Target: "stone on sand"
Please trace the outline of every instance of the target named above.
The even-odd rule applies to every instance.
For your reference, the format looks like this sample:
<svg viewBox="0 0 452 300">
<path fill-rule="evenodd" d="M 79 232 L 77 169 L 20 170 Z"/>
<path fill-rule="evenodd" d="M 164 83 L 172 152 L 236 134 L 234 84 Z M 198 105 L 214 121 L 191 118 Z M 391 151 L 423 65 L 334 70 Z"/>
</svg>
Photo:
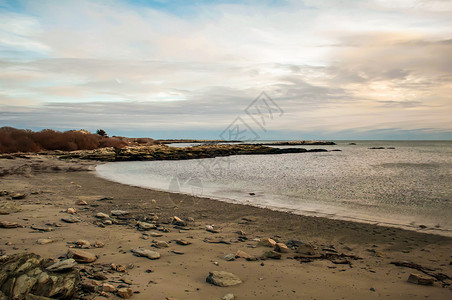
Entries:
<svg viewBox="0 0 452 300">
<path fill-rule="evenodd" d="M 102 291 L 104 292 L 108 292 L 113 293 L 117 290 L 113 285 L 106 283 L 105 282 L 102 286 Z"/>
<path fill-rule="evenodd" d="M 229 293 L 225 295 L 220 299 L 225 300 L 234 300 L 235 298 L 234 294 L 230 293 Z"/>
<path fill-rule="evenodd" d="M 259 246 L 272 247 L 272 248 L 276 246 L 276 242 L 273 239 L 269 238 L 264 238 L 260 239 L 258 244 Z"/>
<path fill-rule="evenodd" d="M 111 215 L 116 216 L 124 216 L 129 214 L 129 212 L 128 211 L 120 210 L 112 210 L 111 213 Z"/>
<path fill-rule="evenodd" d="M 107 219 L 111 218 L 108 216 L 110 215 L 100 212 L 96 214 L 95 217 L 101 219 Z"/>
<path fill-rule="evenodd" d="M 57 262 L 46 268 L 46 270 L 56 272 L 71 270 L 75 267 L 76 263 L 77 262 L 73 259 L 66 259 Z"/>
<path fill-rule="evenodd" d="M 428 277 L 413 273 L 411 273 L 407 281 L 411 283 L 417 284 L 420 285 L 433 285 L 434 283 L 434 278 L 430 277 Z"/>
<path fill-rule="evenodd" d="M 262 254 L 261 259 L 279 259 L 281 258 L 281 254 L 277 252 L 270 250 L 271 251 L 267 251 Z"/>
<path fill-rule="evenodd" d="M 117 290 L 117 295 L 122 298 L 127 299 L 132 297 L 133 293 L 132 289 L 124 287 Z"/>
<path fill-rule="evenodd" d="M 235 255 L 236 258 L 242 258 L 247 259 L 247 260 L 252 258 L 252 256 L 244 251 L 240 250 L 237 250 L 236 254 Z"/>
<path fill-rule="evenodd" d="M 79 200 L 75 203 L 78 205 L 85 206 L 89 204 L 84 200 Z"/>
<path fill-rule="evenodd" d="M 67 256 L 70 258 L 72 258 L 76 261 L 82 263 L 90 263 L 96 261 L 97 259 L 96 255 L 90 252 L 77 249 L 69 249 Z"/>
<path fill-rule="evenodd" d="M 13 195 L 10 197 L 14 200 L 19 200 L 24 199 L 26 198 L 26 194 L 21 193 L 17 193 Z"/>
<path fill-rule="evenodd" d="M 52 243 L 55 241 L 51 239 L 41 238 L 43 239 L 38 239 L 37 242 L 37 244 L 41 245 L 50 244 L 48 243 Z"/>
<path fill-rule="evenodd" d="M 161 255 L 158 252 L 138 247 L 139 248 L 136 248 L 131 250 L 134 255 L 142 257 L 146 257 L 153 260 L 155 259 L 159 259 Z"/>
<path fill-rule="evenodd" d="M 77 213 L 76 209 L 74 208 L 69 208 L 65 211 L 70 214 L 74 214 Z"/>
<path fill-rule="evenodd" d="M 316 255 L 317 253 L 315 249 L 312 245 L 305 243 L 303 244 L 302 244 L 298 247 L 296 252 L 301 254 L 308 255 Z"/>
<path fill-rule="evenodd" d="M 176 216 L 174 216 L 172 222 L 173 225 L 181 226 L 185 226 L 188 224 L 185 221 L 180 218 Z"/>
<path fill-rule="evenodd" d="M 147 231 L 152 229 L 156 229 L 158 227 L 154 224 L 153 224 L 145 222 L 138 221 L 137 224 L 137 226 L 139 230 L 143 230 Z"/>
<path fill-rule="evenodd" d="M 223 256 L 223 259 L 227 261 L 234 261 L 235 259 L 235 255 L 233 254 L 227 254 Z"/>
<path fill-rule="evenodd" d="M 0 221 L 0 228 L 16 228 L 20 226 L 18 224 L 14 222 L 4 221 Z"/>
<path fill-rule="evenodd" d="M 275 247 L 275 251 L 282 253 L 289 253 L 290 251 L 290 249 L 283 243 L 276 243 Z"/>
<path fill-rule="evenodd" d="M 153 246 L 157 248 L 165 248 L 169 247 L 169 244 L 165 241 L 154 241 Z"/>
<path fill-rule="evenodd" d="M 79 221 L 81 220 L 76 217 L 72 215 L 67 215 L 69 216 L 64 216 L 61 220 L 67 223 L 76 223 L 81 222 Z"/>
<path fill-rule="evenodd" d="M 179 239 L 175 241 L 177 242 L 176 243 L 179 245 L 185 246 L 188 245 L 192 244 L 192 243 L 183 239 Z"/>
<path fill-rule="evenodd" d="M 209 272 L 209 274 L 206 279 L 206 282 L 210 283 L 217 286 L 224 287 L 233 286 L 242 283 L 242 281 L 240 278 L 233 274 L 225 271 L 211 271 L 213 272 Z"/>
</svg>

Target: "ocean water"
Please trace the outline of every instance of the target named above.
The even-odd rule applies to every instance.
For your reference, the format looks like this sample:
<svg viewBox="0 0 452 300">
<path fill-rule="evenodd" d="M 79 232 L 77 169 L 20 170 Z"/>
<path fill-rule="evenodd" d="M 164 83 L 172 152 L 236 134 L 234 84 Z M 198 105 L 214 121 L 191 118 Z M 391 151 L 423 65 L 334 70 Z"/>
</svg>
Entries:
<svg viewBox="0 0 452 300">
<path fill-rule="evenodd" d="M 299 146 L 305 148 L 339 149 L 343 150 L 320 153 L 303 153 L 276 155 L 253 155 L 177 161 L 125 162 L 106 163 L 98 166 L 96 171 L 100 177 L 125 184 L 173 192 L 203 196 L 234 203 L 242 203 L 305 215 L 312 215 L 338 219 L 375 223 L 418 230 L 420 225 L 428 226 L 423 231 L 452 236 L 452 141 L 341 141 L 337 141 L 335 146 Z M 175 205 L 182 205 L 183 197 L 170 197 L 167 201 L 173 201 Z M 368 149 L 371 147 L 393 147 L 396 149 Z M 197 203 L 183 203 L 183 205 L 200 205 Z"/>
</svg>

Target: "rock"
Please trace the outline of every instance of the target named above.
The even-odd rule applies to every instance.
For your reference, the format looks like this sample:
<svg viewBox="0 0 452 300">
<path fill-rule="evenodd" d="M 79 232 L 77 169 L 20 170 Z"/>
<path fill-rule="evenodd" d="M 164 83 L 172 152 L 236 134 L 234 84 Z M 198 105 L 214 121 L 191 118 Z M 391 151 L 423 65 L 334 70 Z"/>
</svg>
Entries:
<svg viewBox="0 0 452 300">
<path fill-rule="evenodd" d="M 178 245 L 182 245 L 184 246 L 192 244 L 191 242 L 181 239 L 177 239 L 179 240 L 176 240 L 176 242 Z"/>
<path fill-rule="evenodd" d="M 158 232 L 152 232 L 148 234 L 150 235 L 148 236 L 155 237 L 161 237 L 164 235 Z"/>
<path fill-rule="evenodd" d="M 99 241 L 95 241 L 93 245 L 95 248 L 103 248 L 105 245 L 103 242 Z"/>
<path fill-rule="evenodd" d="M 209 274 L 206 279 L 206 282 L 210 283 L 217 286 L 224 287 L 233 286 L 242 283 L 241 279 L 235 275 L 231 273 L 223 271 L 211 271 L 213 272 L 209 272 Z"/>
<path fill-rule="evenodd" d="M 226 254 L 223 258 L 224 260 L 229 261 L 234 261 L 235 259 L 235 255 L 233 254 Z"/>
<path fill-rule="evenodd" d="M 173 225 L 181 226 L 185 226 L 188 224 L 180 218 L 176 216 L 174 216 L 172 222 Z"/>
<path fill-rule="evenodd" d="M 126 267 L 125 266 L 120 264 L 116 265 L 117 264 L 111 264 L 111 268 L 114 270 L 118 272 L 122 272 L 122 273 L 126 271 Z"/>
<path fill-rule="evenodd" d="M 214 233 L 219 233 L 219 231 L 214 228 L 214 225 L 206 225 L 206 231 Z"/>
<path fill-rule="evenodd" d="M 16 228 L 20 226 L 18 224 L 14 222 L 4 221 L 0 221 L 0 228 Z"/>
<path fill-rule="evenodd" d="M 143 230 L 147 231 L 152 229 L 156 229 L 158 227 L 154 224 L 153 224 L 145 222 L 138 221 L 137 224 L 137 226 L 139 230 Z"/>
<path fill-rule="evenodd" d="M 407 281 L 411 283 L 417 284 L 420 285 L 430 285 L 430 286 L 434 284 L 434 278 L 430 277 L 423 276 L 418 274 L 411 273 Z"/>
<path fill-rule="evenodd" d="M 112 285 L 107 283 L 104 283 L 102 286 L 102 291 L 104 292 L 108 292 L 112 293 L 116 292 L 117 289 Z"/>
<path fill-rule="evenodd" d="M 269 238 L 263 238 L 259 240 L 258 246 L 272 247 L 272 248 L 276 246 L 276 242 L 273 239 Z"/>
<path fill-rule="evenodd" d="M 300 245 L 299 245 L 296 252 L 305 255 L 310 255 L 312 256 L 317 254 L 317 252 L 313 246 L 309 244 L 305 243 Z"/>
<path fill-rule="evenodd" d="M 104 219 L 102 222 L 102 224 L 107 225 L 111 225 L 114 223 L 109 219 Z"/>
<path fill-rule="evenodd" d="M 157 248 L 165 248 L 169 247 L 169 244 L 165 241 L 154 241 L 153 246 Z"/>
<path fill-rule="evenodd" d="M 281 258 L 281 254 L 277 252 L 273 251 L 267 251 L 262 254 L 261 259 L 279 259 Z"/>
<path fill-rule="evenodd" d="M 129 214 L 129 212 L 128 211 L 120 210 L 112 210 L 111 213 L 111 215 L 116 216 L 124 216 Z"/>
<path fill-rule="evenodd" d="M 80 200 L 75 203 L 78 204 L 76 205 L 85 206 L 89 204 L 87 202 L 83 200 Z"/>
<path fill-rule="evenodd" d="M 53 231 L 53 228 L 51 227 L 40 225 L 32 225 L 31 228 L 35 230 L 40 231 L 48 232 Z"/>
<path fill-rule="evenodd" d="M 14 200 L 19 200 L 24 199 L 26 198 L 26 194 L 21 193 L 17 193 L 13 195 L 10 197 Z"/>
<path fill-rule="evenodd" d="M 242 258 L 247 259 L 247 260 L 252 258 L 253 257 L 249 254 L 241 250 L 238 250 L 235 255 L 236 258 Z"/>
<path fill-rule="evenodd" d="M 71 270 L 75 267 L 76 263 L 77 262 L 73 259 L 66 259 L 55 263 L 50 266 L 46 268 L 46 270 L 56 272 Z"/>
<path fill-rule="evenodd" d="M 95 217 L 101 219 L 109 219 L 110 217 L 109 215 L 101 212 L 100 212 L 96 214 Z"/>
<path fill-rule="evenodd" d="M 70 214 L 74 214 L 77 213 L 76 209 L 74 208 L 69 208 L 65 211 Z"/>
<path fill-rule="evenodd" d="M 96 261 L 97 259 L 96 255 L 95 255 L 92 253 L 85 251 L 77 249 L 69 249 L 67 256 L 74 259 L 78 262 L 83 263 L 90 263 Z"/>
<path fill-rule="evenodd" d="M 118 289 L 116 294 L 120 297 L 126 299 L 131 298 L 133 294 L 133 292 L 131 288 L 121 288 L 119 289 Z"/>
<path fill-rule="evenodd" d="M 93 274 L 93 278 L 97 280 L 103 280 L 101 281 L 108 279 L 108 278 L 104 273 L 100 272 L 96 272 Z"/>
<path fill-rule="evenodd" d="M 234 294 L 230 293 L 229 293 L 225 295 L 220 299 L 225 300 L 234 300 L 235 298 Z"/>
<path fill-rule="evenodd" d="M 74 243 L 78 248 L 89 249 L 91 248 L 91 243 L 89 241 L 85 240 L 79 240 Z"/>
<path fill-rule="evenodd" d="M 81 222 L 79 221 L 81 220 L 76 217 L 72 215 L 67 215 L 69 216 L 64 216 L 61 220 L 67 223 L 76 223 Z"/>
<path fill-rule="evenodd" d="M 140 248 L 136 248 L 131 250 L 134 254 L 134 255 L 142 257 L 146 257 L 153 260 L 155 259 L 159 259 L 161 255 L 158 252 L 146 249 Z"/>
<path fill-rule="evenodd" d="M 42 238 L 44 239 L 39 239 L 37 240 L 37 244 L 43 245 L 47 244 L 52 243 L 55 241 L 51 239 Z"/>
<path fill-rule="evenodd" d="M 283 243 L 276 243 L 275 247 L 275 251 L 282 253 L 289 253 L 290 251 L 290 249 Z"/>
<path fill-rule="evenodd" d="M 72 270 L 58 273 L 48 272 L 43 266 L 47 263 L 39 256 L 32 253 L 24 253 L 9 256 L 5 256 L 0 259 L 0 289 L 5 295 L 7 299 L 47 299 L 51 298 L 66 299 L 72 299 L 80 280 L 80 276 L 78 270 Z"/>
</svg>

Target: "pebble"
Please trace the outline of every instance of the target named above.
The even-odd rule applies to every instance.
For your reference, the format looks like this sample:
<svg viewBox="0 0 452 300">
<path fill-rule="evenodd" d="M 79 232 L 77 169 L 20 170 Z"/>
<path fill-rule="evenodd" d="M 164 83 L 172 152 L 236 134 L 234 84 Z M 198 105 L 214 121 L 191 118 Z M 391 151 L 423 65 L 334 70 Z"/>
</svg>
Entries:
<svg viewBox="0 0 452 300">
<path fill-rule="evenodd" d="M 154 247 L 159 248 L 165 248 L 169 247 L 169 244 L 165 241 L 154 241 L 153 244 Z"/>
<path fill-rule="evenodd" d="M 172 222 L 173 225 L 181 226 L 185 226 L 188 224 L 180 218 L 176 216 L 174 216 Z"/>
<path fill-rule="evenodd" d="M 276 243 L 275 247 L 275 251 L 282 253 L 289 253 L 290 251 L 290 249 L 283 243 Z"/>
<path fill-rule="evenodd" d="M 39 239 L 37 240 L 37 244 L 43 245 L 47 244 L 52 243 L 55 241 L 51 239 L 42 238 L 44 239 Z"/>
<path fill-rule="evenodd" d="M 10 197 L 14 200 L 19 200 L 24 199 L 26 198 L 26 194 L 21 193 L 17 193 L 13 195 Z"/>
</svg>

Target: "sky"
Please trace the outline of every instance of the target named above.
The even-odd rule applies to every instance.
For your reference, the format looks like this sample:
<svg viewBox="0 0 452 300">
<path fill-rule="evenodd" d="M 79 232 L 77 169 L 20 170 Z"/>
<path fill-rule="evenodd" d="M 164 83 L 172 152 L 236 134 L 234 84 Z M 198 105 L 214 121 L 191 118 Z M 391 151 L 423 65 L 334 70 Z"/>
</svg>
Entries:
<svg viewBox="0 0 452 300">
<path fill-rule="evenodd" d="M 111 135 L 122 135 L 131 137 L 228 139 L 231 131 L 253 133 L 257 139 L 452 139 L 452 0 L 329 0 L 241 0 L 227 1 L 141 0 L 77 1 L 55 0 L 0 0 L 0 125 L 37 130 L 48 128 L 61 130 L 78 129 L 94 130 L 101 128 Z"/>
</svg>

